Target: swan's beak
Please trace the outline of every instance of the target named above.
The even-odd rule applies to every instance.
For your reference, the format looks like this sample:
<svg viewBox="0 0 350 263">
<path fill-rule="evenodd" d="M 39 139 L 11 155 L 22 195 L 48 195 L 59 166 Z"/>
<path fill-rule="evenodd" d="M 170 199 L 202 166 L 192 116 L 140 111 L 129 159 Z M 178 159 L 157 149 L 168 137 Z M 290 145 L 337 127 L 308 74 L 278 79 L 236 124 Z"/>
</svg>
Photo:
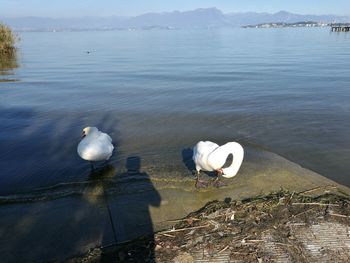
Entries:
<svg viewBox="0 0 350 263">
<path fill-rule="evenodd" d="M 86 136 L 85 132 L 83 132 L 81 136 L 81 140 L 82 139 Z"/>
</svg>

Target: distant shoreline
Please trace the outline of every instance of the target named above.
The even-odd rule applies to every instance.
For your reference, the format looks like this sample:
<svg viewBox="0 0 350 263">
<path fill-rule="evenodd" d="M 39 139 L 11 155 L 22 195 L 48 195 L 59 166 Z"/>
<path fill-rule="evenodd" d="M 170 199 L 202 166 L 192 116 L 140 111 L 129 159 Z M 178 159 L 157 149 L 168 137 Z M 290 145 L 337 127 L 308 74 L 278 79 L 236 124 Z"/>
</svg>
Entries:
<svg viewBox="0 0 350 263">
<path fill-rule="evenodd" d="M 277 22 L 263 23 L 251 25 L 245 25 L 241 27 L 243 28 L 276 28 L 295 27 L 328 27 L 332 25 L 330 23 L 326 23 L 310 21 L 300 21 L 302 22 L 289 23 L 281 22 Z"/>
<path fill-rule="evenodd" d="M 293 27 L 291 28 L 300 27 L 330 27 L 336 25 L 338 26 L 349 25 L 348 23 L 335 23 L 337 24 L 332 23 L 328 23 L 309 21 L 304 21 L 300 22 L 291 23 L 279 22 L 263 23 L 251 25 L 245 25 L 240 28 L 286 28 Z"/>
</svg>

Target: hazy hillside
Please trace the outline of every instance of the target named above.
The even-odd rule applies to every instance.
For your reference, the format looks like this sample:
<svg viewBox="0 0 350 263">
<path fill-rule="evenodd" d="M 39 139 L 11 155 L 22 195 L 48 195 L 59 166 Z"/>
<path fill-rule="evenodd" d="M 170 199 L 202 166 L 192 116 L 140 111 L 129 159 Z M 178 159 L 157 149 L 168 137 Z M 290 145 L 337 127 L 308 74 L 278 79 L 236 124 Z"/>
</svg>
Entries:
<svg viewBox="0 0 350 263">
<path fill-rule="evenodd" d="M 224 14 L 216 8 L 207 8 L 181 12 L 177 11 L 158 13 L 149 13 L 133 17 L 121 17 L 117 16 L 101 17 L 56 18 L 36 17 L 26 17 L 12 18 L 0 17 L 0 21 L 4 22 L 16 30 L 58 30 L 71 29 L 75 30 L 86 29 L 118 29 L 137 28 L 160 27 L 183 28 L 197 28 L 220 27 L 235 27 L 250 24 L 255 24 L 273 22 L 285 22 L 290 23 L 302 21 L 307 21 L 324 22 L 328 23 L 333 22 L 350 22 L 350 18 L 345 16 L 325 15 L 303 15 L 290 13 L 285 11 L 281 11 L 273 14 L 249 12 L 245 13 L 234 13 Z"/>
<path fill-rule="evenodd" d="M 345 16 L 325 15 L 303 15 L 291 13 L 285 11 L 281 11 L 273 14 L 265 13 L 257 13 L 253 12 L 245 13 L 232 13 L 226 15 L 232 24 L 242 26 L 240 25 L 255 24 L 273 22 L 280 22 L 291 23 L 305 21 L 310 21 L 330 23 L 335 22 L 350 22 L 350 18 Z"/>
</svg>

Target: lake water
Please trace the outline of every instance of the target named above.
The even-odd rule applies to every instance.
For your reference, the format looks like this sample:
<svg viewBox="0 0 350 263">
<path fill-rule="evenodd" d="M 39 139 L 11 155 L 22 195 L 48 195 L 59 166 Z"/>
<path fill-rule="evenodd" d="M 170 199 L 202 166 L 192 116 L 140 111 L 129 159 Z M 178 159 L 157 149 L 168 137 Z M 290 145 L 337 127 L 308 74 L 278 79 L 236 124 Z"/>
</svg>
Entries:
<svg viewBox="0 0 350 263">
<path fill-rule="evenodd" d="M 117 146 L 117 150 L 110 163 L 120 172 L 124 171 L 127 158 L 131 156 L 139 158 L 142 168 L 151 176 L 167 177 L 167 171 L 175 171 L 182 162 L 187 149 L 192 147 L 198 140 L 211 140 L 216 142 L 237 141 L 270 150 L 338 182 L 350 186 L 350 33 L 329 33 L 329 28 L 301 29 L 168 30 L 139 31 L 71 32 L 33 32 L 19 33 L 21 39 L 17 56 L 17 68 L 1 71 L 0 89 L 0 196 L 53 185 L 64 182 L 74 182 L 86 180 L 90 170 L 89 164 L 78 157 L 76 150 L 82 129 L 86 126 L 96 126 L 110 134 Z M 179 173 L 179 177 L 192 176 Z"/>
</svg>

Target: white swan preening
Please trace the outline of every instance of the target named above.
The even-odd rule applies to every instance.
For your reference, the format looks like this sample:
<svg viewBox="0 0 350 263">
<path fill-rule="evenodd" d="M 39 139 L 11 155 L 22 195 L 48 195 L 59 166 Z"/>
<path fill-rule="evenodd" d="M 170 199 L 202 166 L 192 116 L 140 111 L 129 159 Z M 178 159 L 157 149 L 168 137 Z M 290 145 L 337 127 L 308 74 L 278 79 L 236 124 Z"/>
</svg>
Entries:
<svg viewBox="0 0 350 263">
<path fill-rule="evenodd" d="M 231 178 L 235 176 L 238 172 L 240 168 L 243 161 L 244 155 L 244 149 L 239 143 L 235 142 L 229 142 L 221 146 L 215 143 L 208 141 L 199 141 L 193 149 L 193 157 L 192 157 L 196 167 L 198 178 L 199 181 L 199 175 L 200 171 L 216 171 L 224 177 L 227 178 Z M 227 168 L 223 168 L 224 164 L 231 153 L 233 156 L 233 160 L 231 165 Z"/>
<path fill-rule="evenodd" d="M 83 139 L 80 142 L 77 148 L 77 152 L 82 159 L 89 161 L 99 161 L 108 160 L 111 156 L 113 152 L 114 146 L 112 145 L 112 141 L 111 137 L 107 134 L 100 131 L 95 127 L 87 127 L 83 129 L 82 136 Z"/>
</svg>

